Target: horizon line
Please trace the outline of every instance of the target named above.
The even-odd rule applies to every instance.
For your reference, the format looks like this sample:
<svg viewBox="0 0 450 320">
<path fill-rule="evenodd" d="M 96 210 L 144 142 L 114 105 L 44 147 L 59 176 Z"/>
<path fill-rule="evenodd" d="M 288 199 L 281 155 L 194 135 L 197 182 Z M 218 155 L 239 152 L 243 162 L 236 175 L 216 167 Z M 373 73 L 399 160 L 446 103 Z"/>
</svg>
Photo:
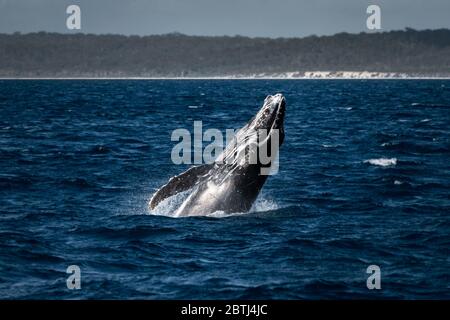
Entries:
<svg viewBox="0 0 450 320">
<path fill-rule="evenodd" d="M 427 28 L 425 29 L 417 29 L 409 27 L 404 27 L 403 29 L 381 30 L 369 31 L 351 32 L 341 31 L 333 34 L 323 35 L 312 34 L 303 36 L 279 36 L 275 37 L 267 36 L 249 36 L 237 34 L 233 35 L 203 35 L 187 34 L 176 31 L 165 33 L 159 33 L 143 35 L 133 34 L 109 33 L 95 33 L 73 32 L 66 32 L 44 31 L 46 30 L 27 32 L 16 31 L 12 32 L 0 32 L 0 35 L 6 35 L 10 36 L 19 35 L 24 36 L 29 35 L 42 34 L 71 35 L 100 36 L 110 36 L 133 37 L 143 38 L 147 37 L 176 36 L 190 37 L 207 38 L 238 38 L 261 39 L 301 39 L 314 37 L 318 38 L 327 37 L 332 37 L 338 35 L 359 35 L 364 34 L 368 35 L 375 34 L 383 34 L 395 32 L 415 32 L 438 31 L 450 31 L 450 28 L 444 27 L 432 29 Z"/>
<path fill-rule="evenodd" d="M 29 80 L 33 81 L 40 80 L 450 80 L 450 76 L 428 76 L 400 77 L 373 77 L 369 78 L 335 77 L 319 77 L 315 78 L 301 77 L 294 78 L 272 77 L 260 77 L 256 78 L 248 77 L 241 77 L 237 78 L 231 77 L 0 77 L 0 81 Z"/>
</svg>

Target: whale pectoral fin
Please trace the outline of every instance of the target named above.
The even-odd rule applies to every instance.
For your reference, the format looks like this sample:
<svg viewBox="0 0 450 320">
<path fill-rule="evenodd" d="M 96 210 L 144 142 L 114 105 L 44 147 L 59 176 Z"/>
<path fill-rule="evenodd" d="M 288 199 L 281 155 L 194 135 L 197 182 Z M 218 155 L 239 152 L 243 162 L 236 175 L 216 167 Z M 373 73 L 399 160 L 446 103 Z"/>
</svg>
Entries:
<svg viewBox="0 0 450 320">
<path fill-rule="evenodd" d="M 167 198 L 176 194 L 187 190 L 192 187 L 199 181 L 200 177 L 208 173 L 213 166 L 212 164 L 206 164 L 189 168 L 188 170 L 178 175 L 171 178 L 168 183 L 163 186 L 158 190 L 155 193 L 152 197 L 149 204 L 150 208 L 153 209 L 162 201 Z"/>
</svg>

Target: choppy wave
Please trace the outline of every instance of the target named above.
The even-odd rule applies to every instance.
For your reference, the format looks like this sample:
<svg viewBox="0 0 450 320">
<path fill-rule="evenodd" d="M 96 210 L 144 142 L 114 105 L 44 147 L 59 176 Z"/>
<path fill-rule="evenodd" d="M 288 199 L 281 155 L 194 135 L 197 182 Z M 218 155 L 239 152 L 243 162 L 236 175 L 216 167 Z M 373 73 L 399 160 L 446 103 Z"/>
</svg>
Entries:
<svg viewBox="0 0 450 320">
<path fill-rule="evenodd" d="M 415 102 L 410 104 L 412 105 L 410 106 L 416 107 L 433 108 L 450 108 L 450 104 L 443 104 L 427 103 L 423 103 Z"/>
<path fill-rule="evenodd" d="M 450 299 L 448 287 L 450 187 L 449 162 L 450 94 L 448 81 L 357 81 L 279 81 L 184 80 L 180 81 L 4 81 L 0 81 L 0 253 L 0 299 L 198 299 Z M 251 211 L 232 215 L 217 212 L 210 217 L 171 219 L 186 193 L 165 200 L 153 212 L 147 208 L 153 191 L 182 170 L 169 159 L 174 142 L 169 139 L 174 128 L 192 128 L 192 120 L 202 120 L 205 128 L 237 129 L 252 117 L 267 94 L 281 91 L 286 97 L 286 138 L 281 149 L 278 174 L 269 177 Z M 367 265 L 379 264 L 382 274 L 382 290 L 366 290 Z M 80 265 L 82 272 L 82 290 L 68 291 L 66 267 L 73 264 Z"/>
<path fill-rule="evenodd" d="M 395 166 L 397 163 L 397 158 L 375 158 L 377 159 L 372 159 L 364 160 L 364 163 L 367 163 L 372 165 L 385 167 L 390 166 Z"/>
</svg>

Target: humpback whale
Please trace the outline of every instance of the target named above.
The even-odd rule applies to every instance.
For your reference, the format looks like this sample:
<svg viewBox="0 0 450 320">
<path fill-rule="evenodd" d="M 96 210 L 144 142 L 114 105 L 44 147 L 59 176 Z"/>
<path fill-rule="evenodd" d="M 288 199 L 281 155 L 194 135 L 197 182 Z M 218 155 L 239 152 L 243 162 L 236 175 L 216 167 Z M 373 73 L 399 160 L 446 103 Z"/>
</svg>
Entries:
<svg viewBox="0 0 450 320">
<path fill-rule="evenodd" d="M 205 164 L 192 167 L 180 174 L 171 178 L 168 182 L 155 192 L 149 203 L 149 207 L 153 209 L 163 200 L 179 193 L 189 190 L 187 197 L 175 212 L 175 216 L 194 216 L 207 215 L 217 211 L 228 213 L 245 212 L 249 211 L 268 177 L 268 173 L 275 160 L 279 149 L 284 140 L 285 97 L 281 94 L 267 96 L 262 107 L 254 117 L 248 121 L 246 125 L 237 131 L 233 139 L 217 157 L 212 164 Z"/>
</svg>

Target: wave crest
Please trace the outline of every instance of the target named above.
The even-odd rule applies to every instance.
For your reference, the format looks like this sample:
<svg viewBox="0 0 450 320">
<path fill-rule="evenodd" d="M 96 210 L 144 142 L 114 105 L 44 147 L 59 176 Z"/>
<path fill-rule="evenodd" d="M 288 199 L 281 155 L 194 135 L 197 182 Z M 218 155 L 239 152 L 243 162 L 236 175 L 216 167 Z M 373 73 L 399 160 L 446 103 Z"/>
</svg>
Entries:
<svg viewBox="0 0 450 320">
<path fill-rule="evenodd" d="M 397 158 L 378 158 L 374 159 L 369 159 L 364 161 L 364 163 L 369 163 L 367 164 L 373 165 L 385 167 L 388 166 L 395 166 L 397 163 Z"/>
</svg>

